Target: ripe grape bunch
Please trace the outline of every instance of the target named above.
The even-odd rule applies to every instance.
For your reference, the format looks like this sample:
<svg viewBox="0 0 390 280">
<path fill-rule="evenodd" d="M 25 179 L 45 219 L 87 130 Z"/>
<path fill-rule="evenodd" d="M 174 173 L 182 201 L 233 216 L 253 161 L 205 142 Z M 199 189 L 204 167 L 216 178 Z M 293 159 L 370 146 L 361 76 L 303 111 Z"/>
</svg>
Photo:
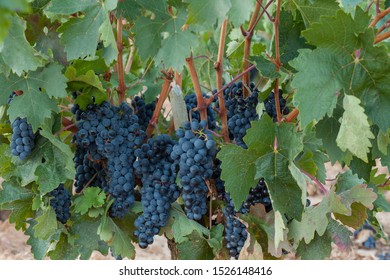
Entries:
<svg viewBox="0 0 390 280">
<path fill-rule="evenodd" d="M 135 174 L 142 180 L 142 196 L 141 200 L 143 207 L 143 214 L 138 217 L 135 222 L 136 229 L 135 235 L 139 240 L 139 247 L 144 248 L 153 243 L 153 238 L 159 231 L 161 227 L 165 226 L 169 215 L 170 205 L 179 197 L 180 193 L 178 188 L 175 182 L 177 173 L 175 164 L 170 155 L 176 142 L 171 139 L 170 136 L 163 134 L 150 139 L 134 152 L 137 159 L 134 163 Z"/>
<path fill-rule="evenodd" d="M 271 92 L 268 97 L 264 100 L 265 111 L 275 122 L 277 119 L 277 115 L 276 108 L 275 97 L 274 92 Z M 280 110 L 282 115 L 286 115 L 289 114 L 290 110 L 289 109 L 286 105 L 286 101 L 283 97 L 283 92 L 280 88 L 279 91 L 279 96 Z"/>
<path fill-rule="evenodd" d="M 142 130 L 146 131 L 148 125 L 153 115 L 156 105 L 156 101 L 154 101 L 150 103 L 145 103 L 144 99 L 138 96 L 135 96 L 131 103 L 133 108 L 134 108 L 134 112 L 137 116 L 139 125 Z"/>
<path fill-rule="evenodd" d="M 10 145 L 12 155 L 19 157 L 20 160 L 26 160 L 31 153 L 35 145 L 34 142 L 35 138 L 35 134 L 33 133 L 32 126 L 28 123 L 26 118 L 17 117 L 12 123 L 12 137 Z M 14 92 L 8 97 L 8 104 L 10 104 L 17 94 Z"/>
<path fill-rule="evenodd" d="M 67 222 L 70 217 L 71 193 L 64 187 L 64 184 L 60 184 L 57 188 L 50 192 L 48 196 L 53 197 L 50 201 L 50 205 L 54 210 L 56 214 L 56 217 L 58 221 L 64 224 Z"/>
<path fill-rule="evenodd" d="M 143 130 L 140 129 L 137 116 L 133 114 L 132 108 L 125 103 L 115 107 L 106 101 L 99 105 L 88 105 L 86 110 L 80 112 L 80 108 L 76 107 L 73 111 L 76 116 L 78 130 L 74 140 L 77 146 L 75 158 L 76 176 L 76 188 L 79 192 L 87 183 L 99 185 L 115 199 L 110 209 L 110 215 L 113 217 L 123 217 L 128 211 L 134 202 L 134 189 L 135 185 L 133 171 L 133 162 L 135 161 L 134 150 L 141 145 L 146 136 Z"/>
<path fill-rule="evenodd" d="M 207 211 L 207 201 L 208 187 L 205 181 L 210 179 L 212 175 L 213 160 L 216 154 L 216 143 L 213 139 L 213 135 L 207 129 L 207 121 L 198 122 L 196 119 L 191 122 L 186 123 L 183 129 L 178 129 L 176 134 L 179 139 L 177 144 L 172 148 L 171 159 L 179 161 L 179 171 L 178 175 L 183 189 L 182 196 L 187 217 L 194 220 L 200 220 Z"/>
<path fill-rule="evenodd" d="M 236 141 L 236 144 L 245 148 L 246 148 L 246 144 L 244 143 L 243 138 L 246 134 L 247 131 L 251 126 L 250 122 L 257 119 L 258 115 L 256 109 L 258 102 L 258 91 L 255 87 L 254 83 L 250 83 L 250 89 L 251 93 L 246 99 L 243 95 L 242 88 L 243 86 L 241 81 L 240 83 L 234 84 L 226 90 L 224 94 L 227 98 L 226 106 L 228 110 L 228 128 L 230 133 L 230 137 Z"/>
</svg>

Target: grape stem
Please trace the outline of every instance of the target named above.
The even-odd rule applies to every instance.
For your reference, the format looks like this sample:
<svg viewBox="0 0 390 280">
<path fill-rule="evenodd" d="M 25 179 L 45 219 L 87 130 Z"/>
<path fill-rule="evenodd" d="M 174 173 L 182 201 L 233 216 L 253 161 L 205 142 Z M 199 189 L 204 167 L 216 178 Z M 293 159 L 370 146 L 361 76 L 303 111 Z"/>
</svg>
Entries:
<svg viewBox="0 0 390 280">
<path fill-rule="evenodd" d="M 375 27 L 378 22 L 383 18 L 390 13 L 390 8 L 387 8 L 387 9 L 381 12 L 377 13 L 376 17 L 374 19 L 369 25 L 369 27 Z"/>
<path fill-rule="evenodd" d="M 132 40 L 132 39 L 129 38 L 130 50 L 129 56 L 126 64 L 125 71 L 126 74 L 129 74 L 130 72 L 133 61 L 133 58 L 135 49 L 134 44 Z"/>
<path fill-rule="evenodd" d="M 65 131 L 69 131 L 75 133 L 77 133 L 78 130 L 75 123 L 68 119 L 64 117 L 62 117 L 62 124 L 64 127 L 57 132 L 56 131 L 55 136 L 59 135 L 61 132 Z"/>
<path fill-rule="evenodd" d="M 257 20 L 260 10 L 262 2 L 262 0 L 258 0 L 260 1 L 256 1 L 256 4 L 255 9 L 251 17 L 247 31 L 244 31 L 242 26 L 240 27 L 243 35 L 245 36 L 244 49 L 243 65 L 243 69 L 247 69 L 249 67 L 249 63 L 250 47 L 253 35 L 255 25 L 256 25 L 258 21 Z M 243 93 L 244 97 L 248 97 L 250 93 L 248 88 L 250 81 L 250 73 L 248 72 L 242 77 L 243 87 Z"/>
<path fill-rule="evenodd" d="M 299 114 L 299 110 L 298 108 L 294 108 L 285 118 L 284 120 L 288 123 L 294 121 L 297 117 Z"/>
<path fill-rule="evenodd" d="M 152 117 L 148 125 L 146 132 L 147 135 L 149 139 L 158 123 L 159 116 L 162 109 L 164 103 L 167 98 L 169 93 L 171 89 L 171 82 L 173 81 L 174 77 L 174 73 L 171 67 L 170 69 L 169 67 L 168 71 L 162 71 L 165 76 L 161 91 Z"/>
<path fill-rule="evenodd" d="M 117 88 L 119 103 L 122 103 L 125 99 L 125 95 L 126 89 L 124 73 L 123 58 L 123 52 L 122 31 L 122 25 L 123 25 L 122 21 L 122 17 L 120 16 L 117 20 L 117 47 L 118 51 L 117 62 L 117 70 L 118 74 L 119 84 Z"/>
<path fill-rule="evenodd" d="M 207 122 L 207 103 L 203 97 L 203 93 L 202 93 L 197 73 L 195 67 L 193 59 L 192 52 L 190 57 L 186 58 L 186 62 L 188 67 L 193 84 L 196 95 L 197 101 L 197 110 L 198 108 L 200 114 L 201 120 L 206 120 Z"/>
<path fill-rule="evenodd" d="M 218 57 L 217 62 L 213 65 L 216 72 L 217 91 L 221 91 L 223 84 L 223 58 L 224 50 L 226 35 L 228 21 L 226 18 L 222 23 L 219 44 Z M 223 92 L 218 95 L 219 109 L 219 114 L 221 119 L 222 125 L 222 133 L 225 143 L 229 143 L 230 141 L 227 122 L 227 113 L 225 104 L 225 100 Z"/>
</svg>

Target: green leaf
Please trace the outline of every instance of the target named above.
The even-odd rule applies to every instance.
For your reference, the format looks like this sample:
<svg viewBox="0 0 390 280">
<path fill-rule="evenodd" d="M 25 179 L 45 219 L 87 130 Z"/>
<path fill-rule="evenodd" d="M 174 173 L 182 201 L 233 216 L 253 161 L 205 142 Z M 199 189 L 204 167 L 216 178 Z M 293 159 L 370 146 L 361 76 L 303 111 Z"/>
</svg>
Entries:
<svg viewBox="0 0 390 280">
<path fill-rule="evenodd" d="M 53 208 L 52 207 L 48 207 L 44 209 L 43 208 L 42 214 L 36 218 L 37 223 L 33 228 L 35 233 L 35 237 L 45 240 L 55 233 L 57 229 L 58 224 L 57 226 L 56 214 Z"/>
<path fill-rule="evenodd" d="M 262 56 L 253 56 L 255 57 L 251 57 L 251 61 L 255 66 L 256 64 L 256 68 L 262 76 L 266 78 L 273 79 L 280 78 L 280 75 L 278 71 L 276 71 L 276 66 L 274 63 Z"/>
<path fill-rule="evenodd" d="M 298 90 L 294 97 L 294 102 L 296 102 L 300 112 L 301 125 L 305 127 L 314 120 L 321 120 L 327 114 L 331 115 L 332 111 L 336 107 L 337 99 L 337 92 L 342 88 L 342 84 L 337 79 L 339 71 L 344 66 L 337 59 L 333 53 L 325 49 L 319 49 L 313 50 L 303 49 L 299 51 L 299 56 L 290 63 L 298 72 L 292 82 L 292 86 Z"/>
<path fill-rule="evenodd" d="M 108 245 L 112 248 L 114 255 L 119 256 L 126 257 L 132 260 L 135 256 L 135 249 L 128 235 L 109 217 L 103 216 L 101 220 L 100 224 L 98 228 L 98 234 L 102 240 L 106 241 Z"/>
<path fill-rule="evenodd" d="M 13 202 L 18 200 L 31 199 L 33 195 L 32 191 L 29 189 L 15 185 L 10 182 L 3 182 L 2 184 L 2 188 L 0 191 L 0 205 L 7 203 Z"/>
<path fill-rule="evenodd" d="M 40 134 L 50 141 L 37 152 L 42 154 L 41 155 L 45 162 L 36 168 L 35 174 L 38 178 L 38 181 L 40 185 L 39 188 L 42 194 L 48 193 L 58 187 L 58 185 L 68 180 L 73 180 L 75 175 L 75 171 L 74 167 L 73 158 L 74 156 L 69 146 L 62 142 L 50 133 L 44 130 L 40 130 Z"/>
<path fill-rule="evenodd" d="M 102 243 L 98 234 L 97 234 L 100 221 L 99 219 L 91 219 L 86 217 L 82 217 L 76 216 L 76 218 L 72 228 L 72 232 L 75 237 L 74 243 L 78 250 L 81 259 L 89 259 L 92 252 L 96 250 L 100 250 L 102 246 Z"/>
<path fill-rule="evenodd" d="M 307 27 L 319 20 L 321 16 L 330 15 L 334 15 L 339 8 L 338 3 L 334 0 L 288 0 L 288 2 L 291 2 L 300 13 Z"/>
<path fill-rule="evenodd" d="M 217 20 L 220 22 L 224 19 L 232 6 L 230 0 L 215 0 L 211 1 L 207 0 L 186 0 L 183 2 L 189 3 L 188 10 L 188 15 L 187 24 L 201 24 L 204 26 L 211 27 Z"/>
<path fill-rule="evenodd" d="M 305 211 L 302 216 L 302 220 L 299 222 L 295 220 L 292 221 L 289 226 L 289 238 L 293 239 L 296 243 L 301 240 L 304 239 L 307 244 L 314 239 L 316 232 L 320 237 L 324 234 L 328 226 L 331 213 L 344 215 L 348 216 L 352 216 L 352 203 L 360 203 L 371 210 L 373 207 L 373 202 L 376 200 L 377 196 L 371 188 L 366 188 L 363 186 L 358 185 L 337 195 L 332 189 L 323 199 L 318 205 L 305 208 Z"/>
<path fill-rule="evenodd" d="M 210 231 L 210 239 L 207 240 L 207 241 L 209 245 L 213 250 L 213 254 L 216 255 L 217 255 L 219 251 L 223 248 L 223 239 L 224 227 L 222 224 L 218 224 L 218 225 L 212 227 Z"/>
<path fill-rule="evenodd" d="M 359 178 L 357 175 L 353 174 L 351 170 L 349 170 L 344 173 L 340 174 L 340 175 L 337 180 L 336 191 L 337 194 L 339 194 L 343 192 L 351 189 L 357 185 L 360 185 L 364 183 L 364 181 L 360 179 Z"/>
<path fill-rule="evenodd" d="M 134 30 L 136 39 L 135 43 L 142 58 L 154 57 L 157 64 L 163 63 L 166 66 L 171 66 L 175 69 L 180 71 L 185 64 L 185 58 L 190 55 L 191 47 L 194 47 L 198 42 L 198 38 L 189 30 L 182 30 L 182 26 L 185 24 L 186 14 L 184 10 L 179 10 L 177 15 L 173 16 L 168 13 L 168 7 L 164 1 L 149 1 L 148 5 L 146 5 L 146 8 L 155 12 L 157 16 L 153 19 L 149 18 L 141 17 L 135 22 Z"/>
<path fill-rule="evenodd" d="M 201 235 L 205 235 L 208 236 L 209 230 L 198 223 L 192 220 L 188 219 L 186 215 L 178 204 L 174 204 L 170 212 L 170 218 L 165 229 L 165 230 L 170 238 L 174 238 L 176 243 L 181 243 L 188 240 L 188 237 L 191 233 L 196 232 Z"/>
<path fill-rule="evenodd" d="M 178 244 L 177 246 L 178 254 L 178 258 L 181 260 L 212 260 L 214 257 L 213 250 L 209 245 L 208 240 L 204 238 L 196 232 L 194 232 L 190 235 L 188 240 Z"/>
<path fill-rule="evenodd" d="M 50 5 L 46 10 L 49 12 L 56 14 L 69 15 L 80 11 L 84 11 L 90 7 L 95 5 L 99 1 L 95 0 L 84 0 L 75 2 L 72 0 L 52 0 Z"/>
<path fill-rule="evenodd" d="M 313 240 L 308 244 L 301 242 L 297 249 L 297 253 L 299 257 L 300 256 L 302 260 L 322 260 L 330 256 L 332 248 L 331 245 L 331 241 L 332 241 L 331 237 L 327 234 L 320 236 L 316 233 Z"/>
<path fill-rule="evenodd" d="M 133 20 L 138 17 L 141 13 L 141 8 L 137 2 L 137 0 L 127 0 L 125 1 L 120 1 L 119 0 L 118 5 L 116 10 L 118 15 L 122 15 L 124 17 L 129 20 Z"/>
<path fill-rule="evenodd" d="M 9 66 L 16 75 L 20 76 L 24 72 L 33 71 L 45 64 L 45 61 L 29 43 L 26 38 L 24 33 L 26 29 L 26 22 L 17 16 L 16 15 L 11 18 L 10 24 L 9 33 L 2 44 L 0 48 L 0 56 L 3 60 L 5 64 Z M 23 54 L 22 56 L 19 54 Z"/>
<path fill-rule="evenodd" d="M 255 1 L 253 0 L 230 0 L 231 2 L 231 7 L 228 13 L 227 17 L 229 20 L 233 25 L 233 26 L 238 27 L 244 23 L 246 21 L 248 21 L 254 8 Z"/>
<path fill-rule="evenodd" d="M 88 212 L 89 209 L 93 208 L 97 208 L 103 205 L 106 197 L 104 192 L 98 187 L 90 187 L 86 189 L 85 189 L 82 196 L 78 196 L 75 200 L 75 212 L 80 214 L 83 215 Z"/>
<path fill-rule="evenodd" d="M 354 228 L 356 230 L 362 225 L 367 218 L 367 214 L 366 210 L 367 210 L 362 204 L 358 203 L 354 203 L 350 206 L 352 211 L 351 215 L 343 215 L 336 213 L 334 214 L 335 218 L 339 220 L 343 224 L 350 227 Z"/>
<path fill-rule="evenodd" d="M 227 192 L 229 192 L 236 209 L 239 209 L 242 203 L 248 196 L 250 188 L 256 186 L 258 180 L 255 180 L 256 170 L 254 163 L 258 157 L 257 155 L 236 145 L 230 144 L 223 146 L 217 156 L 222 162 L 221 167 L 222 171 L 221 178 L 225 183 L 225 188 Z M 231 159 L 233 158 L 238 160 L 233 161 Z M 236 174 L 240 174 L 240 176 L 234 175 Z"/>
<path fill-rule="evenodd" d="M 3 204 L 0 207 L 1 210 L 11 210 L 12 212 L 9 217 L 9 221 L 11 224 L 15 223 L 15 227 L 17 230 L 21 229 L 25 230 L 26 226 L 26 222 L 35 216 L 34 210 L 33 212 L 32 209 L 32 199 L 30 198 L 26 198 L 26 199 L 14 201 L 14 202 Z"/>
<path fill-rule="evenodd" d="M 338 222 L 332 219 L 331 218 L 328 226 L 327 233 L 332 237 L 332 241 L 336 244 L 339 249 L 343 251 L 350 251 L 353 245 L 351 238 L 352 233 L 349 229 Z"/>
<path fill-rule="evenodd" d="M 256 162 L 256 178 L 264 178 L 268 188 L 274 211 L 279 211 L 283 214 L 285 214 L 290 218 L 295 218 L 300 220 L 304 207 L 302 201 L 302 190 L 298 185 L 295 179 L 292 175 L 289 169 L 289 160 L 279 153 L 271 153 L 259 158 Z"/>
<path fill-rule="evenodd" d="M 297 57 L 299 53 L 298 52 L 299 49 L 307 48 L 311 47 L 306 43 L 306 41 L 301 35 L 301 31 L 305 29 L 303 21 L 301 17 L 296 17 L 296 19 L 293 18 L 292 14 L 282 10 L 280 14 L 279 36 L 280 52 L 280 59 L 284 67 L 289 67 L 288 62 Z"/>
<path fill-rule="evenodd" d="M 343 152 L 338 146 L 336 142 L 336 139 L 340 129 L 340 123 L 338 120 L 339 117 L 341 117 L 341 113 L 339 114 L 336 109 L 333 117 L 324 117 L 321 121 L 317 123 L 316 128 L 316 136 L 321 139 L 323 143 L 323 147 L 330 159 L 332 164 L 333 164 L 346 156 L 347 153 Z"/>
<path fill-rule="evenodd" d="M 56 244 L 55 249 L 50 251 L 48 254 L 52 260 L 75 260 L 79 255 L 77 248 L 73 245 L 71 241 L 69 236 L 63 233 L 60 236 L 59 240 Z"/>
<path fill-rule="evenodd" d="M 53 5 L 48 11 L 59 14 L 71 14 L 77 11 L 83 11 L 83 17 L 74 17 L 62 24 L 58 30 L 59 33 L 62 33 L 61 40 L 64 45 L 68 60 L 78 59 L 87 56 L 94 57 L 99 38 L 103 40 L 103 43 L 106 53 L 109 49 L 110 55 L 105 58 L 106 64 L 110 64 L 116 56 L 117 52 L 114 35 L 109 19 L 109 11 L 116 8 L 116 2 L 112 5 L 106 5 L 107 2 L 89 0 L 78 4 L 78 5 L 69 4 L 71 7 L 58 0 L 56 0 Z"/>
<path fill-rule="evenodd" d="M 353 96 L 345 95 L 344 98 L 343 106 L 345 110 L 341 123 L 340 129 L 336 141 L 341 150 L 346 151 L 347 149 L 353 153 L 353 154 L 361 159 L 366 162 L 368 161 L 367 154 L 371 145 L 370 139 L 376 138 L 370 130 L 370 126 L 368 122 L 367 117 L 364 113 L 364 109 L 359 105 L 360 103 L 359 99 Z"/>
<path fill-rule="evenodd" d="M 36 237 L 35 235 L 34 226 L 36 226 L 37 222 L 36 220 L 30 220 L 27 222 L 29 226 L 25 233 L 25 234 L 29 236 L 29 239 L 27 240 L 27 244 L 31 246 L 31 251 L 34 255 L 34 259 L 41 260 L 43 260 L 45 257 L 50 248 L 52 243 L 59 240 L 60 236 L 60 232 L 56 231 L 55 233 L 45 240 Z"/>
</svg>

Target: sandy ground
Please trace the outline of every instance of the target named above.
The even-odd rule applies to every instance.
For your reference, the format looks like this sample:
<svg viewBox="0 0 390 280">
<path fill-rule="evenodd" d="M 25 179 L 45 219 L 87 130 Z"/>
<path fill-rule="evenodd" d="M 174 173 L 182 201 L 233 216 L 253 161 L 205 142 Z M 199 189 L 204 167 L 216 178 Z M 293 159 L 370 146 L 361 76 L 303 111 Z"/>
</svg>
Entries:
<svg viewBox="0 0 390 280">
<path fill-rule="evenodd" d="M 33 259 L 30 246 L 26 244 L 28 237 L 23 232 L 15 230 L 14 226 L 7 221 L 1 221 L 6 217 L 1 217 L 5 213 L 0 213 L 0 256 L 0 260 L 10 259 L 17 260 L 26 260 Z M 364 231 L 357 238 L 352 241 L 354 245 L 351 251 L 347 253 L 341 251 L 334 245 L 330 259 L 377 259 L 377 255 L 386 252 L 390 252 L 390 243 L 387 243 L 383 240 L 376 240 L 376 249 L 369 250 L 364 248 L 361 244 L 370 232 Z M 136 246 L 136 259 L 143 260 L 147 259 L 156 260 L 163 260 L 170 259 L 170 252 L 167 245 L 166 238 L 157 236 L 154 243 L 146 249 L 142 249 Z M 380 213 L 376 216 L 390 238 L 390 213 Z M 318 194 L 316 186 L 308 186 L 308 190 L 312 203 L 318 203 L 321 199 L 321 194 Z M 327 179 L 336 178 L 337 174 L 342 171 L 340 167 L 327 165 Z M 104 256 L 95 251 L 91 258 L 96 260 L 113 259 L 111 256 Z M 329 188 L 334 182 L 334 180 L 328 180 L 326 188 Z M 386 169 L 381 168 L 380 173 L 387 173 Z M 291 259 L 293 257 L 289 256 L 287 258 Z M 390 193 L 388 197 L 390 202 Z"/>
</svg>

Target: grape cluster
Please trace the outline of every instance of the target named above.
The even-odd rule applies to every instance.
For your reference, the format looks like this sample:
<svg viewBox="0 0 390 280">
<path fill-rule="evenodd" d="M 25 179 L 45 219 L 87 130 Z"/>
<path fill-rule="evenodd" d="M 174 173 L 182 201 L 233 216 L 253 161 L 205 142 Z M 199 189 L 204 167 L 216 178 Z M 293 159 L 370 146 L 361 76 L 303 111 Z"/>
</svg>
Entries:
<svg viewBox="0 0 390 280">
<path fill-rule="evenodd" d="M 178 143 L 174 146 L 171 155 L 171 159 L 179 161 L 179 171 L 178 175 L 183 188 L 182 193 L 185 209 L 188 218 L 196 220 L 200 220 L 207 211 L 207 200 L 208 188 L 205 181 L 210 179 L 212 175 L 213 160 L 216 154 L 216 144 L 211 133 L 207 129 L 207 121 L 198 122 L 197 120 L 193 120 L 191 123 L 187 122 L 182 129 L 177 130 L 176 134 L 179 139 Z"/>
<path fill-rule="evenodd" d="M 271 92 L 268 97 L 264 100 L 265 112 L 275 121 L 277 120 L 277 116 L 276 109 L 274 92 Z M 283 92 L 280 88 L 279 91 L 279 96 L 280 110 L 282 115 L 286 115 L 289 114 L 290 110 L 289 109 L 286 105 L 286 100 L 282 97 Z"/>
<path fill-rule="evenodd" d="M 247 238 L 246 226 L 242 223 L 239 220 L 235 215 L 235 208 L 233 202 L 228 193 L 225 196 L 227 203 L 223 211 L 225 218 L 225 238 L 227 242 L 226 247 L 229 251 L 229 255 L 234 258 L 238 259 L 241 250 Z"/>
<path fill-rule="evenodd" d="M 154 111 L 156 107 L 156 101 L 146 104 L 144 100 L 141 97 L 137 96 L 132 100 L 132 106 L 134 109 L 134 111 L 138 118 L 138 122 L 141 129 L 145 131 L 146 131 L 147 128 L 149 124 L 149 122 L 153 115 Z"/>
<path fill-rule="evenodd" d="M 28 123 L 26 118 L 21 118 L 17 117 L 12 123 L 12 136 L 10 146 L 12 155 L 19 157 L 20 160 L 25 160 L 31 153 L 35 145 L 34 142 L 35 138 L 35 134 L 33 133 L 32 126 Z M 8 104 L 10 104 L 17 93 L 13 92 L 8 99 Z"/>
<path fill-rule="evenodd" d="M 247 198 L 243 203 L 240 209 L 240 213 L 245 214 L 249 212 L 251 206 L 259 203 L 263 205 L 264 205 L 266 212 L 268 212 L 272 210 L 272 204 L 269 195 L 267 187 L 265 183 L 264 178 L 261 178 L 257 184 L 255 188 L 251 188 L 249 194 Z"/>
<path fill-rule="evenodd" d="M 139 240 L 139 247 L 144 248 L 153 243 L 153 238 L 159 231 L 161 227 L 165 226 L 169 215 L 170 205 L 179 197 L 180 193 L 176 183 L 176 164 L 170 157 L 173 147 L 176 143 L 167 135 L 162 134 L 150 139 L 134 152 L 138 160 L 134 162 L 134 167 L 136 175 L 142 180 L 142 196 L 143 214 L 136 219 L 135 224 L 136 228 L 135 235 Z"/>
<path fill-rule="evenodd" d="M 64 224 L 65 224 L 70 217 L 70 213 L 71 197 L 70 192 L 66 189 L 62 183 L 58 187 L 49 193 L 49 196 L 54 197 L 50 200 L 50 204 L 54 211 L 55 211 L 57 220 Z"/>
<path fill-rule="evenodd" d="M 134 115 L 132 109 L 126 103 L 122 103 L 119 107 L 112 105 L 105 101 L 100 105 L 88 105 L 85 111 L 80 110 L 76 104 L 72 111 L 76 116 L 78 131 L 73 141 L 77 144 L 75 159 L 76 175 L 76 190 L 80 191 L 86 182 L 92 183 L 102 187 L 102 189 L 108 192 L 114 200 L 110 210 L 111 217 L 123 217 L 132 205 L 134 201 L 134 188 L 135 186 L 133 170 L 133 162 L 135 161 L 134 150 L 141 145 L 146 136 L 143 130 L 141 130 L 138 124 L 138 117 Z"/>
<path fill-rule="evenodd" d="M 186 95 L 184 99 L 186 106 L 188 114 L 191 112 L 192 121 L 193 120 L 197 120 L 199 123 L 201 119 L 200 116 L 200 112 L 197 110 L 192 110 L 197 107 L 197 100 L 196 95 L 197 94 L 193 93 L 192 94 Z M 217 128 L 215 112 L 210 104 L 207 108 L 207 121 L 209 128 L 209 129 L 213 130 Z M 203 97 L 207 97 L 207 95 L 203 93 Z"/>
<path fill-rule="evenodd" d="M 228 127 L 230 135 L 230 138 L 235 140 L 237 145 L 241 146 L 245 148 L 246 146 L 242 138 L 246 135 L 246 132 L 251 126 L 250 122 L 257 119 L 258 115 L 256 109 L 258 102 L 258 91 L 253 83 L 250 84 L 250 88 L 251 94 L 246 99 L 243 95 L 242 86 L 242 82 L 235 84 L 225 90 L 226 105 L 228 112 Z"/>
</svg>

